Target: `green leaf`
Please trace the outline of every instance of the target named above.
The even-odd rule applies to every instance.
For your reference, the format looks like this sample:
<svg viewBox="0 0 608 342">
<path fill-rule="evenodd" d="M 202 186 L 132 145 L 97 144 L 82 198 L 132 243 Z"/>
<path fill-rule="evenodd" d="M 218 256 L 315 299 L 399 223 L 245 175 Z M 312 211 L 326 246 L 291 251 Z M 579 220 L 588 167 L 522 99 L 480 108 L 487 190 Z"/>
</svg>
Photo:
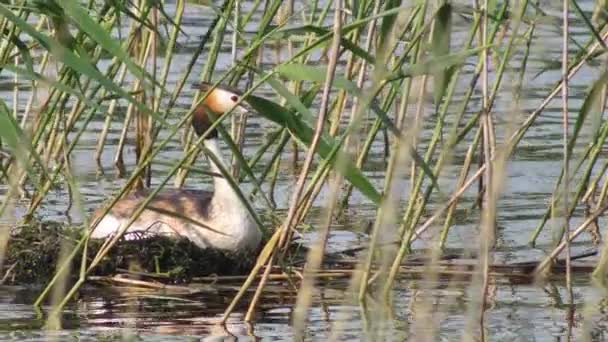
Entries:
<svg viewBox="0 0 608 342">
<path fill-rule="evenodd" d="M 9 109 L 3 100 L 0 98 L 0 137 L 2 141 L 12 153 L 12 154 L 24 167 L 37 190 L 41 189 L 39 184 L 36 180 L 38 179 L 37 174 L 30 162 L 30 156 L 40 165 L 41 171 L 45 177 L 49 178 L 48 173 L 42 162 L 40 157 L 32 147 L 30 141 L 25 136 L 19 125 L 11 114 Z"/>
<path fill-rule="evenodd" d="M 0 14 L 33 38 L 59 60 L 79 74 L 95 80 L 108 90 L 118 94 L 136 107 L 140 111 L 151 115 L 158 121 L 164 124 L 168 123 L 158 114 L 140 102 L 135 100 L 127 91 L 99 72 L 86 55 L 77 55 L 65 47 L 55 40 L 39 32 L 32 26 L 19 17 L 14 15 L 5 5 L 0 4 Z"/>
<path fill-rule="evenodd" d="M 308 65 L 291 63 L 278 66 L 275 70 L 286 77 L 298 81 L 313 81 L 321 84 L 325 81 L 326 67 L 316 67 Z M 423 169 L 423 171 L 429 178 L 435 187 L 439 190 L 439 184 L 431 168 L 417 152 L 410 146 L 408 153 L 415 163 Z M 395 125 L 385 112 L 379 106 L 376 101 L 372 101 L 370 107 L 383 123 L 395 136 L 400 137 L 402 136 L 401 132 Z M 333 83 L 337 88 L 342 89 L 353 94 L 359 98 L 363 98 L 363 91 L 353 82 L 342 77 L 335 77 Z"/>
<path fill-rule="evenodd" d="M 483 46 L 466 50 L 436 58 L 432 58 L 426 61 L 405 67 L 387 78 L 391 81 L 403 78 L 413 77 L 428 74 L 432 74 L 454 66 L 460 65 L 465 62 L 467 58 L 487 48 L 491 48 L 490 47 L 493 45 Z"/>
<path fill-rule="evenodd" d="M 147 78 L 153 82 L 153 77 L 146 72 L 143 68 L 134 63 L 128 54 L 121 46 L 119 42 L 115 38 L 111 37 L 107 30 L 98 23 L 92 19 L 87 10 L 80 6 L 78 2 L 74 0 L 63 0 L 59 2 L 65 12 L 79 28 L 100 45 L 104 49 L 124 63 L 131 73 L 136 77 L 140 79 Z"/>
<path fill-rule="evenodd" d="M 295 63 L 278 65 L 275 69 L 281 75 L 295 81 L 311 81 L 322 84 L 325 82 L 327 68 Z M 340 89 L 346 90 L 350 92 L 360 92 L 359 88 L 352 81 L 340 76 L 334 77 L 333 85 Z"/>
<path fill-rule="evenodd" d="M 431 51 L 432 56 L 436 59 L 448 55 L 450 50 L 452 19 L 451 21 L 452 12 L 452 8 L 450 4 L 444 4 L 437 12 L 433 24 Z M 442 68 L 442 69 L 434 73 L 434 97 L 435 105 L 438 106 L 445 93 L 449 82 L 450 72 L 450 68 Z"/>
<path fill-rule="evenodd" d="M 571 1 L 572 5 L 573 4 L 576 11 L 583 20 L 586 25 L 593 35 L 598 43 L 605 49 L 607 48 L 606 44 L 602 38 L 600 32 L 596 29 L 580 7 L 577 1 Z"/>
<path fill-rule="evenodd" d="M 10 111 L 4 101 L 0 98 L 0 136 L 5 144 L 12 150 L 16 149 L 19 145 L 20 137 L 20 129 L 18 125 L 14 120 L 10 113 Z"/>
<path fill-rule="evenodd" d="M 302 115 L 303 119 L 312 125 L 314 118 L 313 114 L 309 111 L 308 107 L 303 104 L 300 99 L 286 88 L 285 88 L 281 82 L 272 77 L 268 77 L 267 80 L 268 84 L 280 95 L 286 100 L 289 105 Z"/>
<path fill-rule="evenodd" d="M 26 44 L 22 41 L 15 35 L 11 34 L 9 38 L 11 41 L 19 51 L 20 53 L 21 59 L 23 63 L 29 71 L 33 72 L 34 70 L 34 63 L 28 48 Z M 1 71 L 2 67 L 0 67 Z"/>
<path fill-rule="evenodd" d="M 567 148 L 571 151 L 575 145 L 580 132 L 586 119 L 593 110 L 598 117 L 593 121 L 598 123 L 601 119 L 602 112 L 595 107 L 599 102 L 605 86 L 608 81 L 608 72 L 604 72 L 599 79 L 595 81 L 591 88 L 582 105 L 576 120 L 572 134 Z M 598 124 L 594 133 L 595 135 L 600 127 L 600 125 Z"/>
<path fill-rule="evenodd" d="M 487 12 L 490 14 L 495 13 L 497 9 L 498 5 L 498 1 L 494 0 L 488 0 L 488 8 Z"/>
<path fill-rule="evenodd" d="M 301 26 L 277 30 L 275 34 L 274 33 L 275 38 L 287 38 L 296 34 L 301 34 L 314 33 L 320 36 L 327 36 L 323 38 L 334 36 L 332 30 L 314 25 L 304 25 Z M 360 47 L 353 43 L 349 40 L 345 38 L 341 38 L 341 46 L 351 51 L 355 55 L 365 60 L 371 64 L 375 64 L 375 57 Z M 329 39 L 323 39 L 327 42 L 329 42 Z M 343 36 L 346 32 L 342 32 Z"/>
<path fill-rule="evenodd" d="M 105 0 L 106 5 L 114 9 L 114 13 L 119 17 L 117 21 L 120 27 L 120 14 L 122 13 L 136 22 L 152 31 L 158 32 L 156 27 L 152 23 L 146 19 L 148 17 L 142 15 L 143 13 L 139 15 L 135 13 L 129 8 L 130 4 L 122 0 Z M 149 5 L 145 8 L 149 11 Z"/>
<path fill-rule="evenodd" d="M 392 31 L 395 22 L 397 18 L 397 13 L 396 13 L 385 16 L 382 21 L 380 31 L 380 47 L 384 47 L 387 42 L 389 35 Z M 401 4 L 401 0 L 387 0 L 385 4 L 385 10 L 388 11 L 395 9 L 395 8 L 399 8 Z"/>
<path fill-rule="evenodd" d="M 314 130 L 306 123 L 282 106 L 265 99 L 251 95 L 246 99 L 249 105 L 255 109 L 259 114 L 280 125 L 288 128 L 294 138 L 306 146 L 310 146 L 314 135 Z M 368 198 L 376 204 L 380 203 L 381 197 L 372 184 L 354 164 L 352 161 L 346 158 L 344 163 L 335 163 L 335 160 L 341 156 L 341 152 L 330 161 L 343 176 Z M 334 147 L 335 143 L 334 139 L 327 137 L 322 137 L 318 146 L 317 153 L 324 158 L 328 157 Z"/>
<path fill-rule="evenodd" d="M 35 72 L 32 70 L 20 68 L 13 65 L 8 64 L 3 67 L 9 71 L 19 75 L 23 77 L 32 81 L 38 81 L 46 84 L 61 91 L 74 96 L 91 108 L 99 108 L 99 105 L 86 96 L 80 92 L 71 87 L 67 86 L 66 84 L 49 79 L 40 74 Z"/>
<path fill-rule="evenodd" d="M 400 12 L 412 8 L 411 4 L 410 6 L 402 6 L 389 9 L 375 15 L 371 15 L 359 20 L 357 20 L 347 25 L 345 25 L 341 31 L 341 35 L 345 36 L 350 32 L 360 27 L 362 27 L 375 20 L 389 16 L 395 15 Z M 309 32 L 308 30 L 315 30 L 319 27 L 312 25 L 304 25 L 302 26 L 280 29 L 275 33 L 280 37 L 288 37 L 294 34 Z M 333 36 L 333 32 L 328 29 L 322 28 L 321 29 L 328 33 L 324 34 L 316 41 L 312 42 L 309 46 L 298 53 L 298 54 L 302 54 L 320 46 L 330 40 Z M 356 53 L 355 49 L 350 51 Z"/>
</svg>

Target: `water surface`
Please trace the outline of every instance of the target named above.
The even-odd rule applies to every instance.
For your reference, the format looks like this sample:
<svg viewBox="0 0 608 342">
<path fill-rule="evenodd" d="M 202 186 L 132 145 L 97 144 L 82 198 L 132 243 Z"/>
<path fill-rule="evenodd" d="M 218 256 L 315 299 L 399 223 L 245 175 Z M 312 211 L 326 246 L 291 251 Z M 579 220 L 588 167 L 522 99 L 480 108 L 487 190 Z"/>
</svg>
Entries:
<svg viewBox="0 0 608 342">
<path fill-rule="evenodd" d="M 40 289 L 24 287 L 0 287 L 0 339 L 42 340 L 50 337 L 91 339 L 132 337 L 145 340 L 188 339 L 215 336 L 228 336 L 283 340 L 289 340 L 294 336 L 290 323 L 295 297 L 286 285 L 272 284 L 257 310 L 255 324 L 243 322 L 246 307 L 238 307 L 224 330 L 215 325 L 234 292 L 234 288 L 212 287 L 207 291 L 192 296 L 124 288 L 103 289 L 87 287 L 76 302 L 69 305 L 63 318 L 63 331 L 53 332 L 44 331 L 45 314 L 39 315 L 31 304 Z M 478 299 L 479 291 L 469 288 L 469 281 L 435 282 L 400 280 L 393 294 L 393 311 L 384 317 L 373 307 L 363 308 L 349 300 L 346 281 L 338 281 L 316 288 L 306 333 L 312 339 L 327 338 L 332 332 L 344 340 L 373 339 L 402 340 L 433 336 L 440 340 L 460 339 L 461 333 L 470 322 L 470 304 Z M 551 229 L 545 230 L 538 241 L 546 242 L 533 249 L 526 244 L 545 210 L 561 169 L 561 110 L 559 100 L 553 100 L 527 133 L 507 166 L 504 189 L 498 205 L 498 249 L 495 255 L 495 262 L 540 260 L 550 248 Z M 567 311 L 564 283 L 559 282 L 542 285 L 518 285 L 502 281 L 492 287 L 485 328 L 492 340 L 561 340 L 568 336 Z M 494 108 L 499 140 L 507 136 L 512 123 L 519 122 L 539 105 L 560 77 L 560 70 L 548 68 L 561 58 L 560 7 L 552 2 L 542 4 L 549 17 L 537 26 L 519 107 L 513 107 L 513 83 L 523 56 L 520 47 L 514 58 Z M 78 145 L 72 161 L 77 176 L 87 215 L 118 191 L 124 183 L 113 164 L 126 106 L 122 103 L 114 120 L 102 158 L 102 170 L 98 169 L 94 159 L 97 137 L 103 125 L 104 116 L 97 116 Z M 355 191 L 345 217 L 333 224 L 328 249 L 335 252 L 365 244 L 368 239 L 364 227 L 375 220 L 375 207 Z M 603 340 L 607 322 L 602 297 L 584 275 L 576 278 L 574 326 L 572 334 L 578 336 L 589 330 L 594 340 Z M 182 36 L 168 83 L 169 90 L 175 87 L 194 50 L 214 16 L 206 7 L 189 4 L 185 16 L 183 29 L 188 36 Z M 84 215 L 76 210 L 68 211 L 67 191 L 56 188 L 47 198 L 38 215 L 44 219 L 81 223 Z M 476 250 L 479 227 L 477 214 L 466 216 L 464 211 L 449 234 L 447 247 Z M 602 69 L 597 65 L 587 65 L 570 82 L 570 106 L 573 123 L 589 86 Z M 248 122 L 244 156 L 252 156 L 275 126 L 257 117 L 252 117 Z M 287 209 L 296 174 L 289 167 L 292 156 L 286 153 L 274 196 L 280 211 Z M 176 136 L 157 158 L 164 164 L 153 164 L 152 186 L 158 185 L 169 170 L 165 165 L 182 157 L 181 141 Z M 379 190 L 383 186 L 384 144 L 379 138 L 364 170 Z M 454 188 L 466 150 L 461 147 L 439 181 L 445 192 Z M 464 69 L 451 111 L 456 112 L 473 73 L 475 60 Z M 192 101 L 193 91 L 187 87 L 181 95 L 171 121 L 175 122 L 186 113 Z M 421 145 L 428 143 L 434 123 L 433 107 L 429 101 L 425 114 L 425 128 L 419 137 Z M 584 44 L 590 36 L 581 20 L 572 17 L 572 39 Z M 469 23 L 456 17 L 454 39 L 455 48 L 466 38 Z M 230 42 L 226 41 L 219 58 L 217 76 L 230 67 Z M 185 185 L 189 188 L 209 188 L 209 177 L 193 173 Z M 0 95 L 10 106 L 13 102 L 9 79 L 1 78 Z M 124 155 L 127 170 L 132 171 L 135 164 L 135 151 L 130 144 Z M 467 110 L 467 118 L 476 113 L 481 103 L 480 93 L 476 93 Z M 323 189 L 312 212 L 322 213 L 329 189 Z M 585 234 L 575 246 L 575 251 L 588 249 L 591 245 L 589 236 Z M 415 247 L 425 248 L 439 229 L 432 229 Z M 583 147 L 590 137 L 591 127 L 585 127 L 578 144 Z M 195 82 L 207 57 L 202 55 L 190 82 Z M 268 50 L 265 57 L 266 68 L 275 64 L 274 53 Z M 469 208 L 476 193 L 469 191 L 461 208 Z M 256 94 L 277 100 L 276 95 L 267 87 Z M 21 110 L 25 108 L 28 92 L 21 92 L 18 105 Z M 404 195 L 410 190 L 409 178 L 400 182 Z M 246 37 L 252 37 L 257 26 L 255 22 L 247 27 Z M 585 1 L 581 4 L 586 11 L 592 10 L 593 1 Z M 304 235 L 304 241 L 314 241 L 314 230 Z M 433 307 L 432 315 L 421 308 L 430 303 Z M 24 208 L 16 206 L 13 215 L 21 216 Z M 309 222 L 314 227 L 319 215 L 311 215 Z M 251 191 L 252 185 L 246 182 L 241 186 L 246 192 Z M 579 215 L 571 221 L 573 226 L 583 221 Z M 168 3 L 167 10 L 173 14 L 174 4 Z M 258 197 L 256 203 L 263 212 L 263 203 Z M 6 186 L 0 184 L 0 193 L 6 193 Z M 160 140 L 169 134 L 163 131 Z"/>
</svg>

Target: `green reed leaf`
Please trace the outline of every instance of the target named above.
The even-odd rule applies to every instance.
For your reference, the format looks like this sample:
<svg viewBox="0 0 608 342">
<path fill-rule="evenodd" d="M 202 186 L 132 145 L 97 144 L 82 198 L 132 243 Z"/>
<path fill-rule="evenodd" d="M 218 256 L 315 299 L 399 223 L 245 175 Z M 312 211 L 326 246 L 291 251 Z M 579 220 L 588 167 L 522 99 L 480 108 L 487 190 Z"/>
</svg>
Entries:
<svg viewBox="0 0 608 342">
<path fill-rule="evenodd" d="M 117 40 L 110 35 L 107 30 L 94 20 L 91 17 L 86 9 L 79 5 L 78 1 L 72 0 L 63 0 L 59 3 L 65 12 L 76 25 L 92 39 L 94 40 L 105 50 L 125 64 L 131 73 L 136 77 L 140 79 L 146 78 L 154 82 L 154 78 L 142 68 L 135 63 Z"/>
<path fill-rule="evenodd" d="M 484 49 L 492 47 L 490 45 L 469 49 L 455 53 L 435 58 L 432 58 L 423 62 L 408 66 L 405 67 L 387 78 L 392 81 L 404 78 L 412 77 L 439 72 L 448 68 L 460 65 L 465 62 L 467 58 L 476 54 Z"/>
<path fill-rule="evenodd" d="M 292 80 L 301 81 L 312 81 L 321 84 L 325 81 L 326 67 L 317 67 L 308 65 L 291 63 L 278 66 L 275 70 L 280 74 Z M 399 137 L 403 136 L 401 132 L 389 117 L 380 107 L 375 101 L 371 101 L 370 107 L 375 114 L 379 117 L 382 122 L 395 136 Z M 416 164 L 420 166 L 436 188 L 439 190 L 439 184 L 430 166 L 424 160 L 411 146 L 408 152 Z M 344 90 L 360 98 L 363 98 L 363 91 L 353 82 L 342 77 L 334 77 L 333 85 L 337 88 Z"/>
<path fill-rule="evenodd" d="M 601 120 L 602 112 L 596 108 L 604 91 L 604 87 L 608 81 L 608 72 L 604 72 L 599 79 L 594 82 L 585 98 L 578 115 L 577 116 L 572 135 L 571 135 L 568 147 L 571 151 L 574 146 L 582 128 L 584 123 L 589 116 L 590 113 L 595 113 L 597 117 L 595 118 L 594 122 L 598 122 Z M 594 133 L 595 134 L 600 127 L 599 123 Z"/>
<path fill-rule="evenodd" d="M 433 24 L 433 30 L 431 46 L 431 55 L 436 59 L 448 55 L 450 50 L 452 18 L 452 6 L 449 4 L 444 4 L 437 12 Z M 442 68 L 434 73 L 434 80 L 433 84 L 434 90 L 434 97 L 435 105 L 438 106 L 445 93 L 446 90 L 449 83 L 450 75 L 452 70 L 450 66 L 446 68 Z"/>
<path fill-rule="evenodd" d="M 282 106 L 266 99 L 250 95 L 247 97 L 247 101 L 259 114 L 280 125 L 288 128 L 294 138 L 306 146 L 310 146 L 314 133 L 313 128 L 301 119 Z M 335 163 L 342 154 L 340 152 L 330 160 L 333 166 L 362 193 L 368 198 L 376 204 L 380 204 L 381 196 L 374 187 L 369 180 L 353 162 L 346 158 L 344 163 Z M 324 158 L 330 154 L 336 142 L 330 137 L 324 136 L 320 141 L 316 152 Z"/>
<path fill-rule="evenodd" d="M 587 27 L 593 35 L 598 43 L 604 48 L 607 48 L 606 44 L 602 38 L 600 33 L 593 25 L 589 19 L 579 5 L 577 1 L 571 1 L 576 11 L 583 20 L 583 21 Z"/>
<path fill-rule="evenodd" d="M 386 16 L 383 18 L 380 29 L 380 46 L 386 47 L 387 41 L 392 30 L 395 22 L 397 18 L 397 12 Z M 396 8 L 399 8 L 401 4 L 401 0 L 389 0 L 385 2 L 385 10 L 388 11 L 392 10 Z"/>
<path fill-rule="evenodd" d="M 333 36 L 333 31 L 330 29 L 314 25 L 304 25 L 301 26 L 283 29 L 279 30 L 274 34 L 275 38 L 287 38 L 297 34 L 305 34 L 314 33 L 320 36 L 326 36 L 322 38 L 328 44 L 330 40 L 329 37 Z M 365 60 L 371 64 L 375 64 L 375 57 L 346 38 L 341 38 L 340 44 L 355 55 Z M 342 32 L 344 35 L 346 32 Z"/>
<path fill-rule="evenodd" d="M 10 113 L 10 110 L 2 99 L 0 99 L 0 137 L 5 144 L 12 150 L 16 149 L 19 145 L 20 138 L 20 129 L 18 125 Z"/>
<path fill-rule="evenodd" d="M 37 190 L 41 190 L 39 184 L 36 180 L 38 179 L 38 174 L 34 169 L 29 159 L 32 158 L 39 164 L 41 172 L 44 176 L 48 178 L 48 173 L 42 162 L 40 157 L 34 149 L 17 122 L 11 114 L 9 109 L 3 100 L 0 98 L 0 139 L 7 147 L 11 153 L 24 167 Z"/>
<path fill-rule="evenodd" d="M 38 81 L 49 86 L 57 89 L 61 91 L 74 96 L 85 103 L 89 108 L 99 108 L 99 105 L 83 94 L 79 91 L 63 83 L 55 81 L 44 76 L 32 70 L 23 68 L 17 67 L 13 65 L 5 65 L 4 68 L 9 71 L 19 75 L 22 77 L 31 81 Z M 108 98 L 109 101 L 112 98 Z"/>
<path fill-rule="evenodd" d="M 96 81 L 109 91 L 118 94 L 131 103 L 140 111 L 151 115 L 159 122 L 166 124 L 165 120 L 157 113 L 153 111 L 148 107 L 135 99 L 124 89 L 102 74 L 95 66 L 85 54 L 77 55 L 54 39 L 40 32 L 21 18 L 13 14 L 11 10 L 4 5 L 0 3 L 0 15 L 5 17 L 16 26 L 35 40 L 44 48 L 48 50 L 53 56 L 80 75 L 88 77 Z"/>
<path fill-rule="evenodd" d="M 312 125 L 314 121 L 314 115 L 310 111 L 308 106 L 304 105 L 300 99 L 290 91 L 279 81 L 272 77 L 268 77 L 267 80 L 268 84 L 280 95 L 285 99 L 288 104 L 300 114 L 305 121 Z"/>
<path fill-rule="evenodd" d="M 321 46 L 333 38 L 333 31 L 327 28 L 320 28 L 314 25 L 303 25 L 301 26 L 284 28 L 277 31 L 273 36 L 277 38 L 288 38 L 295 34 L 300 34 L 313 32 L 317 29 L 319 33 L 326 32 L 314 42 L 305 50 L 308 51 Z M 412 5 L 406 5 L 392 8 L 377 14 L 366 17 L 355 21 L 344 26 L 341 31 L 341 35 L 345 36 L 350 32 L 366 25 L 375 20 L 390 16 L 394 16 L 400 12 L 411 9 Z M 372 56 L 366 57 L 357 53 L 363 50 L 353 49 L 352 52 L 358 56 L 367 60 L 374 64 L 375 57 Z M 349 48 L 349 45 L 345 45 L 345 43 L 341 42 L 345 48 Z"/>
<path fill-rule="evenodd" d="M 18 50 L 20 54 L 21 60 L 28 70 L 29 71 L 34 72 L 34 62 L 32 58 L 27 45 L 15 35 L 11 34 L 8 38 L 15 46 Z M 0 69 L 1 70 L 3 66 Z"/>
</svg>

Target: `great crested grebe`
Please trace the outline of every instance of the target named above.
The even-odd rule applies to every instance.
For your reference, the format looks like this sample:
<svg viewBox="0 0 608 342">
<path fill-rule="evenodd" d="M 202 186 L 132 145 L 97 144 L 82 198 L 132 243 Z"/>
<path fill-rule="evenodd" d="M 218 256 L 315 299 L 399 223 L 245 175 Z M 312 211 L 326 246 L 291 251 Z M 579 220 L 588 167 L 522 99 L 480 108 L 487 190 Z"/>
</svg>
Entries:
<svg viewBox="0 0 608 342">
<path fill-rule="evenodd" d="M 156 195 L 137 219 L 125 232 L 129 233 L 136 232 L 186 238 L 201 248 L 213 248 L 232 254 L 253 253 L 257 248 L 261 239 L 261 234 L 236 192 L 222 176 L 219 168 L 211 158 L 207 158 L 214 174 L 214 192 L 195 190 L 175 190 L 162 192 Z M 193 112 L 192 125 L 199 137 L 209 129 L 212 121 L 207 111 L 211 111 L 217 117 L 231 109 L 243 113 L 248 111 L 243 105 L 236 105 L 240 98 L 240 93 L 236 90 L 225 88 L 212 89 L 210 84 L 200 84 L 202 92 L 211 91 L 203 103 Z M 134 213 L 150 192 L 139 191 L 118 201 L 107 215 L 103 217 L 90 236 L 94 238 L 105 238 L 121 230 L 129 221 Z M 227 165 L 222 157 L 217 137 L 217 131 L 213 130 L 206 137 L 203 143 L 207 150 L 214 155 L 225 170 Z M 103 208 L 96 211 L 91 222 L 95 222 L 103 212 Z"/>
</svg>

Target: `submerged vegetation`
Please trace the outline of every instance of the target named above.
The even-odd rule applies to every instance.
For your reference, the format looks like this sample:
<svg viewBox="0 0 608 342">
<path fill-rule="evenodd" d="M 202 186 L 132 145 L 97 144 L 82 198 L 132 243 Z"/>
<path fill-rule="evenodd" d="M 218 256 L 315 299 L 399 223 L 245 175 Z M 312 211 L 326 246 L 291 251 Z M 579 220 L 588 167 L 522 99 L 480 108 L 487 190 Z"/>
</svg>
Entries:
<svg viewBox="0 0 608 342">
<path fill-rule="evenodd" d="M 497 223 L 499 202 L 506 189 L 509 163 L 530 152 L 522 141 L 537 129 L 544 129 L 538 118 L 559 99 L 561 129 L 552 133 L 560 138 L 561 171 L 550 198 L 537 198 L 545 208 L 529 231 L 530 246 L 542 245 L 546 255 L 525 266 L 526 283 L 551 279 L 550 271 L 560 269 L 559 276 L 569 290 L 564 301 L 574 307 L 572 272 L 585 269 L 600 286 L 607 280 L 608 253 L 600 231 L 602 216 L 608 208 L 608 161 L 603 157 L 608 128 L 605 112 L 608 76 L 605 66 L 608 9 L 605 2 L 562 1 L 563 14 L 547 13 L 540 1 L 351 1 L 229 0 L 199 3 L 134 0 L 97 1 L 13 0 L 0 3 L 0 87 L 13 95 L 0 98 L 0 218 L 7 229 L 0 230 L 0 268 L 5 282 L 43 282 L 46 286 L 35 303 L 39 305 L 54 295 L 53 313 L 59 313 L 93 276 L 121 273 L 144 273 L 160 282 L 187 282 L 205 274 L 237 274 L 240 287 L 226 307 L 223 323 L 245 297 L 249 301 L 245 320 L 250 321 L 269 281 L 278 281 L 296 295 L 293 318 L 294 334 L 303 336 L 314 291 L 322 279 L 346 279 L 345 303 L 384 303 L 374 319 L 390 317 L 391 299 L 399 277 L 411 271 L 411 254 L 425 252 L 419 275 L 433 283 L 445 275 L 446 246 L 456 225 L 470 219 L 476 236 L 457 257 L 468 259 L 466 272 L 472 294 L 465 336 L 485 338 L 484 317 L 491 285 L 498 277 L 495 252 L 504 246 Z M 188 177 L 208 177 L 195 164 L 206 152 L 189 125 L 194 110 L 209 93 L 196 89 L 191 104 L 183 103 L 191 84 L 202 82 L 239 88 L 251 113 L 225 112 L 212 124 L 233 156 L 230 170 L 222 170 L 267 238 L 256 261 L 234 260 L 212 251 L 201 251 L 188 242 L 165 239 L 95 241 L 87 237 L 94 223 L 80 187 L 84 177 L 78 148 L 95 140 L 94 153 L 87 153 L 86 166 L 97 162 L 99 174 L 113 167 L 122 180 L 105 207 L 109 210 L 123 195 L 140 188 L 153 189 L 132 218 L 133 222 L 157 193 L 168 186 L 183 187 Z M 333 223 L 347 215 L 353 202 L 373 207 L 374 217 L 368 228 L 365 243 L 354 253 L 328 254 Z M 572 265 L 571 247 L 588 231 L 600 256 L 592 267 Z M 44 208 L 57 203 L 57 193 L 67 208 L 82 218 L 77 228 L 44 220 Z M 568 104 L 570 83 L 583 69 L 595 72 L 580 102 Z M 314 231 L 305 252 L 306 263 L 296 268 L 289 246 L 311 226 Z M 556 39 L 564 48 L 559 62 L 542 57 L 543 40 Z M 264 133 L 264 142 L 244 152 L 251 121 Z M 277 201 L 277 181 L 288 168 L 296 178 Z M 189 8 L 197 8 L 213 18 L 193 26 L 186 20 Z M 550 73 L 555 80 L 551 89 L 533 88 L 536 79 Z M 181 136 L 182 153 L 173 153 L 170 163 L 163 154 Z M 575 20 L 585 30 L 574 37 L 569 25 Z M 541 93 L 543 101 L 529 102 L 530 92 Z M 121 127 L 118 138 L 109 134 L 112 127 Z M 497 113 L 497 103 L 503 101 L 508 109 Z M 432 311 L 431 297 L 420 306 Z"/>
</svg>

